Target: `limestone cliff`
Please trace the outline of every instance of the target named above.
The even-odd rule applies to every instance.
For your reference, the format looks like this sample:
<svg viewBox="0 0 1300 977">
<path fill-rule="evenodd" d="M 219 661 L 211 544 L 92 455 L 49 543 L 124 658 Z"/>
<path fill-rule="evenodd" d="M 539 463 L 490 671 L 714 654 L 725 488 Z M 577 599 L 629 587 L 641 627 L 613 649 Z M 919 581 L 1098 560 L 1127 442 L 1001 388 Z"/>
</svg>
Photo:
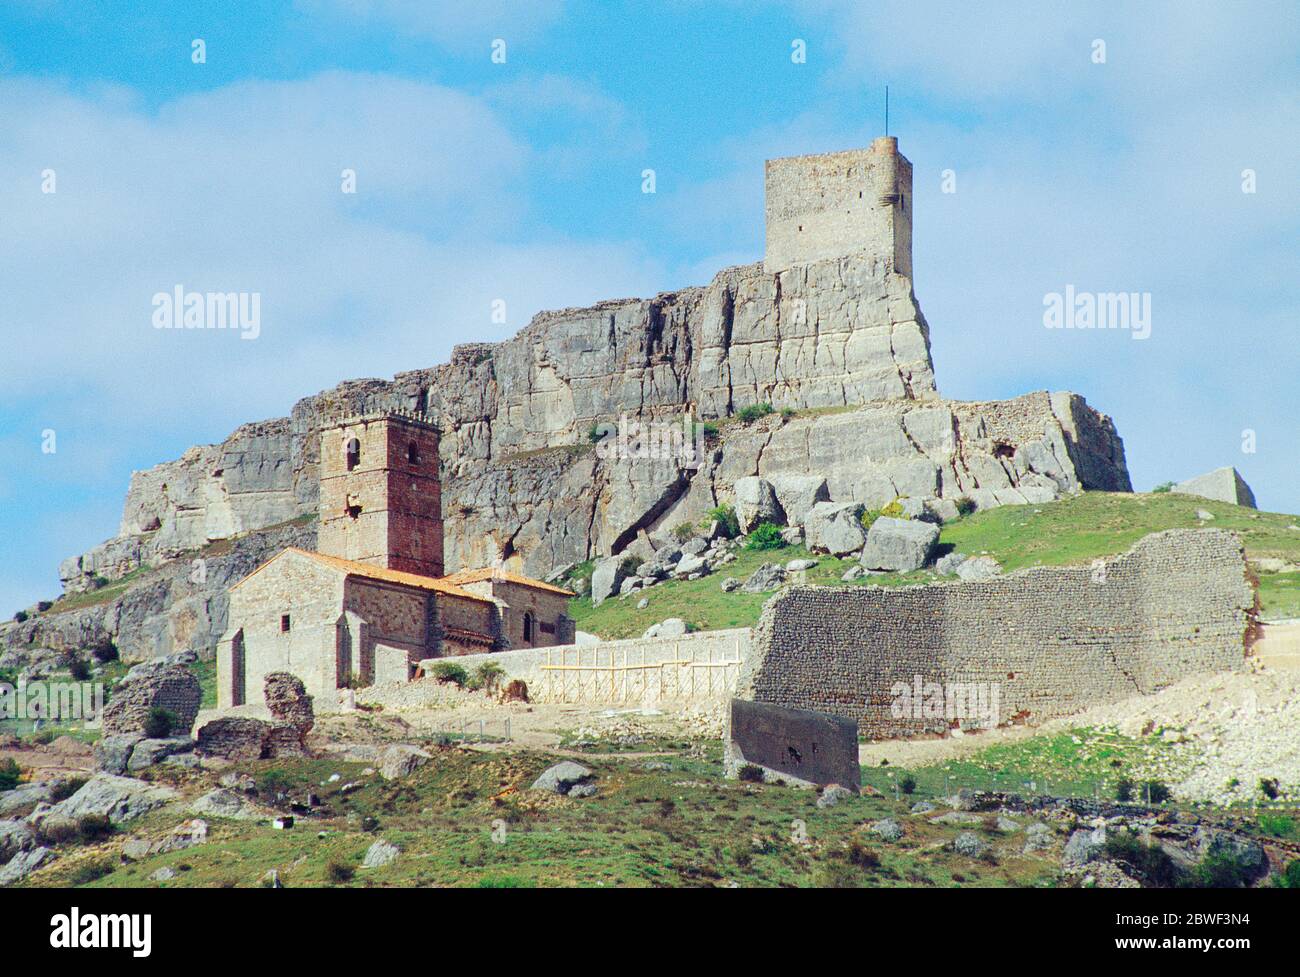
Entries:
<svg viewBox="0 0 1300 977">
<path fill-rule="evenodd" d="M 66 589 L 76 592 L 145 567 L 159 567 L 217 542 L 315 513 L 320 427 L 336 416 L 393 407 L 415 408 L 434 416 L 440 428 L 447 571 L 507 557 L 537 576 L 558 565 L 621 550 L 730 498 L 736 477 L 792 471 L 826 476 L 833 498 L 881 505 L 898 496 L 952 498 L 967 495 L 983 506 L 1048 499 L 1083 488 L 1130 490 L 1121 442 L 1111 422 L 1073 394 L 1032 394 L 1007 402 L 961 403 L 943 400 L 936 391 L 927 328 L 907 277 L 895 273 L 890 261 L 865 252 L 766 273 L 761 263 L 725 269 L 708 286 L 542 314 L 504 343 L 459 345 L 448 363 L 379 380 L 353 380 L 294 404 L 289 417 L 241 426 L 223 444 L 191 448 L 181 458 L 132 475 L 118 536 L 60 567 Z M 674 458 L 607 459 L 594 450 L 587 433 L 597 424 L 677 418 L 689 410 L 698 420 L 721 419 L 696 465 Z M 225 624 L 216 590 L 225 582 L 200 585 L 216 612 L 185 636 L 169 623 L 157 634 L 124 642 L 143 657 L 190 644 L 205 652 Z M 747 425 L 733 419 L 746 406 L 767 403 L 777 411 Z"/>
</svg>

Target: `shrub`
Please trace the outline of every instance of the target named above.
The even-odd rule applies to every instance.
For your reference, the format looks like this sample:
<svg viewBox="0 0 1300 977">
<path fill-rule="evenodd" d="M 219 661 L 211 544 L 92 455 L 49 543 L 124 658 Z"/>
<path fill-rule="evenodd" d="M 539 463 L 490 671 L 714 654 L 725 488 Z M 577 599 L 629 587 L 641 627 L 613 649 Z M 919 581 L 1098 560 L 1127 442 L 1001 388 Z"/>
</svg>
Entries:
<svg viewBox="0 0 1300 977">
<path fill-rule="evenodd" d="M 603 431 L 601 425 L 597 423 L 593 423 L 587 431 L 587 437 L 589 442 L 593 444 L 599 443 L 603 438 L 606 432 Z"/>
<path fill-rule="evenodd" d="M 91 648 L 91 655 L 99 662 L 104 663 L 118 660 L 119 656 L 118 648 L 112 640 L 108 638 L 104 638 Z"/>
<path fill-rule="evenodd" d="M 144 724 L 144 732 L 146 737 L 152 739 L 163 738 L 169 736 L 177 721 L 176 714 L 162 707 L 154 706 L 149 712 Z"/>
<path fill-rule="evenodd" d="M 1146 845 L 1132 834 L 1128 832 L 1109 836 L 1103 848 L 1111 858 L 1125 865 L 1147 885 L 1164 888 L 1177 886 L 1184 881 L 1184 874 L 1168 853 L 1156 845 Z"/>
<path fill-rule="evenodd" d="M 56 803 L 66 799 L 78 791 L 87 782 L 87 778 L 75 777 L 56 782 L 51 789 L 51 801 Z"/>
<path fill-rule="evenodd" d="M 1123 803 L 1132 802 L 1136 786 L 1132 780 L 1127 778 L 1122 778 L 1117 782 L 1115 796 L 1117 801 Z"/>
<path fill-rule="evenodd" d="M 719 433 L 719 428 L 716 422 L 703 422 L 696 425 L 695 430 L 697 435 L 702 435 L 706 438 L 716 438 Z"/>
<path fill-rule="evenodd" d="M 326 870 L 326 876 L 331 883 L 338 884 L 344 884 L 351 881 L 355 875 L 355 869 L 351 866 L 344 863 L 336 859 L 332 859 L 327 863 Z"/>
<path fill-rule="evenodd" d="M 478 666 L 475 670 L 470 680 L 470 687 L 477 689 L 481 689 L 490 693 L 495 692 L 499 686 L 502 679 L 505 675 L 505 670 L 496 661 L 487 661 Z"/>
<path fill-rule="evenodd" d="M 13 615 L 13 620 L 18 623 L 22 623 L 29 619 L 27 612 L 23 610 L 19 610 Z"/>
<path fill-rule="evenodd" d="M 1277 883 L 1280 887 L 1294 889 L 1300 889 L 1300 859 L 1294 859 L 1289 862 L 1283 872 L 1278 877 Z"/>
<path fill-rule="evenodd" d="M 680 543 L 684 543 L 695 535 L 695 529 L 689 522 L 683 522 L 675 527 L 671 533 L 676 542 Z"/>
<path fill-rule="evenodd" d="M 271 768 L 262 772 L 257 779 L 259 794 L 266 797 L 275 797 L 281 794 L 288 793 L 292 785 L 292 780 L 286 772 L 278 768 Z"/>
<path fill-rule="evenodd" d="M 963 517 L 968 516 L 975 512 L 977 507 L 975 501 L 968 496 L 963 495 L 956 500 L 955 503 L 958 514 Z"/>
<path fill-rule="evenodd" d="M 620 568 L 625 576 L 635 575 L 637 569 L 641 562 L 637 556 L 629 554 L 620 562 Z"/>
<path fill-rule="evenodd" d="M 746 764 L 741 766 L 738 772 L 739 779 L 744 782 L 759 783 L 763 782 L 764 778 L 763 771 L 761 767 L 751 764 Z"/>
<path fill-rule="evenodd" d="M 20 768 L 11 757 L 0 761 L 0 791 L 10 790 L 18 785 L 21 774 Z"/>
<path fill-rule="evenodd" d="M 1288 815 L 1261 813 L 1258 817 L 1259 829 L 1264 833 L 1273 837 L 1286 838 L 1293 837 L 1296 833 L 1296 821 Z"/>
<path fill-rule="evenodd" d="M 706 515 L 705 522 L 717 522 L 724 537 L 730 539 L 734 538 L 740 534 L 738 519 L 734 506 L 728 503 L 724 503 L 710 509 Z"/>
<path fill-rule="evenodd" d="M 1170 790 L 1168 786 L 1161 782 L 1156 780 L 1148 780 L 1143 785 L 1143 796 L 1149 803 L 1156 804 L 1161 804 L 1168 800 L 1170 796 Z"/>
<path fill-rule="evenodd" d="M 461 687 L 465 685 L 468 679 L 468 675 L 466 669 L 458 663 L 450 661 L 441 661 L 433 665 L 432 676 L 441 683 L 451 683 Z"/>
<path fill-rule="evenodd" d="M 747 537 L 745 548 L 749 550 L 758 551 L 778 549 L 786 545 L 781 536 L 781 528 L 772 523 L 764 521 L 754 528 Z"/>
<path fill-rule="evenodd" d="M 90 678 L 91 674 L 90 665 L 83 659 L 75 656 L 70 658 L 68 665 L 69 675 L 73 681 L 84 682 Z"/>
<path fill-rule="evenodd" d="M 77 832 L 81 841 L 88 844 L 100 841 L 110 836 L 115 830 L 113 824 L 107 816 L 98 814 L 87 814 L 80 817 L 77 822 Z"/>
<path fill-rule="evenodd" d="M 38 612 L 43 613 L 52 608 L 54 602 L 47 600 L 40 600 L 36 606 Z"/>
<path fill-rule="evenodd" d="M 1261 778 L 1259 782 L 1259 788 L 1262 794 L 1269 800 L 1276 800 L 1280 794 L 1279 785 L 1279 781 L 1275 778 Z"/>
<path fill-rule="evenodd" d="M 916 780 L 910 775 L 904 775 L 899 781 L 899 789 L 903 794 L 910 795 L 915 791 L 917 784 Z"/>
<path fill-rule="evenodd" d="M 1246 888 L 1252 883 L 1254 876 L 1254 868 L 1248 864 L 1240 857 L 1229 851 L 1221 851 L 1209 855 L 1193 869 L 1184 882 L 1185 887 L 1196 888 Z"/>
<path fill-rule="evenodd" d="M 51 847 L 79 840 L 80 836 L 78 822 L 63 818 L 47 818 L 42 821 L 37 829 L 38 838 L 43 845 Z"/>
<path fill-rule="evenodd" d="M 774 412 L 771 403 L 764 402 L 764 403 L 749 405 L 737 412 L 737 416 L 742 422 L 748 424 Z"/>
<path fill-rule="evenodd" d="M 783 420 L 790 420 L 796 415 L 796 411 L 793 408 L 787 407 L 781 410 L 780 414 Z"/>
<path fill-rule="evenodd" d="M 1152 493 L 1167 493 L 1171 492 L 1175 482 L 1167 481 L 1157 485 L 1152 489 Z"/>
<path fill-rule="evenodd" d="M 72 885 L 85 885 L 93 882 L 110 874 L 115 870 L 111 861 L 107 859 L 102 859 L 97 861 L 87 862 L 79 866 L 69 875 L 69 880 Z"/>
</svg>

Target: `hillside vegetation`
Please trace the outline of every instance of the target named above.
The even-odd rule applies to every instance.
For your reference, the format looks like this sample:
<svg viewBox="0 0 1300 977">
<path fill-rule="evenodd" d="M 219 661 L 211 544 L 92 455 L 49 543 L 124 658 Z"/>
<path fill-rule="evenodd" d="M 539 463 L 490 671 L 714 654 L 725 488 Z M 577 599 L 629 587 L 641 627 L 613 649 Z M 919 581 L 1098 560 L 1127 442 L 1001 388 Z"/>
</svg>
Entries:
<svg viewBox="0 0 1300 977">
<path fill-rule="evenodd" d="M 979 512 L 943 525 L 939 553 L 956 550 L 972 556 L 990 554 L 1008 571 L 1039 565 L 1071 565 L 1120 554 L 1148 533 L 1177 528 L 1216 528 L 1238 533 L 1253 564 L 1263 558 L 1300 566 L 1300 516 L 1267 512 L 1175 493 L 1138 494 L 1089 492 L 1050 503 L 1009 506 Z M 719 585 L 728 575 L 743 580 L 761 565 L 810 556 L 801 546 L 765 551 L 740 550 L 736 562 L 696 581 L 668 581 L 625 598 L 612 598 L 593 608 L 588 596 L 572 600 L 570 612 L 580 629 L 608 639 L 637 636 L 653 623 L 678 616 L 699 630 L 754 625 L 769 594 L 723 593 Z M 806 583 L 815 586 L 898 586 L 944 579 L 929 571 L 875 576 L 844 584 L 839 577 L 857 561 L 812 554 L 820 563 L 806 574 Z M 1300 571 L 1267 572 L 1257 567 L 1263 616 L 1272 619 L 1300 616 Z M 642 610 L 635 605 L 644 596 L 650 604 Z M 1197 512 L 1211 513 L 1213 520 L 1198 519 Z"/>
</svg>

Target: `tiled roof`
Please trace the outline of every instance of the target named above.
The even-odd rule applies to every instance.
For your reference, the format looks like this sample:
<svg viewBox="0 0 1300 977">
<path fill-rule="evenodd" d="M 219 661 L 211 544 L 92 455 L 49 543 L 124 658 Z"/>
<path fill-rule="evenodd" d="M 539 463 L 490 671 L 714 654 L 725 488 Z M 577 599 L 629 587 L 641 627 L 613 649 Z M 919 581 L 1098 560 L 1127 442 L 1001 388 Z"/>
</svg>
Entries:
<svg viewBox="0 0 1300 977">
<path fill-rule="evenodd" d="M 480 582 L 495 578 L 519 585 L 550 592 L 569 597 L 574 596 L 573 592 L 545 582 L 506 570 L 491 567 L 458 571 L 443 578 L 450 583 L 458 585 Z"/>
<path fill-rule="evenodd" d="M 469 600 L 491 603 L 489 599 L 466 590 L 445 578 L 435 578 L 417 574 L 394 570 L 305 550 L 290 546 L 259 567 L 233 586 L 238 587 L 286 553 L 292 553 L 309 558 L 319 564 L 339 570 L 349 575 L 432 591 Z"/>
</svg>

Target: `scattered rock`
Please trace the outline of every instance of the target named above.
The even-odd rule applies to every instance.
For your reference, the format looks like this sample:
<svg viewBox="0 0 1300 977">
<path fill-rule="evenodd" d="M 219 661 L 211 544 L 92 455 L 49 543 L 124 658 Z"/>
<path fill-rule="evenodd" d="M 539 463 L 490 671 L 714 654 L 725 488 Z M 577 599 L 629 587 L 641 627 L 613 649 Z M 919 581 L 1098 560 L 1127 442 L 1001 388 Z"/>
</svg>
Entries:
<svg viewBox="0 0 1300 977">
<path fill-rule="evenodd" d="M 203 795 L 190 804 L 188 809 L 192 814 L 204 816 L 238 820 L 256 819 L 261 815 L 239 794 L 224 788 L 218 788 Z"/>
<path fill-rule="evenodd" d="M 16 855 L 22 852 L 30 850 L 35 847 L 35 833 L 30 825 L 20 820 L 1 820 L 0 825 L 0 864 L 6 863 Z"/>
<path fill-rule="evenodd" d="M 1014 833 L 1020 830 L 1021 826 L 1019 822 L 1001 815 L 999 815 L 995 822 L 997 830 L 1009 833 Z"/>
<path fill-rule="evenodd" d="M 827 501 L 819 502 L 808 511 L 806 521 L 807 547 L 814 552 L 826 552 L 836 556 L 844 556 L 861 550 L 867 538 L 860 519 L 863 506 L 857 503 L 837 503 Z"/>
<path fill-rule="evenodd" d="M 932 523 L 881 516 L 873 522 L 867 535 L 860 562 L 865 568 L 903 572 L 919 569 L 925 566 L 937 544 L 940 532 L 939 527 Z"/>
<path fill-rule="evenodd" d="M 935 571 L 943 576 L 955 574 L 961 565 L 969 559 L 966 555 L 959 552 L 954 551 L 946 554 L 938 559 L 935 564 Z"/>
<path fill-rule="evenodd" d="M 0 793 L 0 818 L 16 815 L 25 815 L 31 812 L 39 803 L 52 801 L 53 784 L 42 782 L 36 783 L 20 784 L 11 790 Z"/>
<path fill-rule="evenodd" d="M 793 474 L 772 474 L 768 479 L 786 522 L 792 527 L 805 526 L 807 514 L 814 505 L 830 500 L 826 479 L 822 476 Z"/>
<path fill-rule="evenodd" d="M 1106 831 L 1104 827 L 1093 829 L 1078 829 L 1072 833 L 1065 847 L 1062 860 L 1063 865 L 1070 868 L 1080 867 L 1098 856 L 1106 841 Z"/>
<path fill-rule="evenodd" d="M 173 754 L 191 751 L 194 747 L 194 741 L 186 736 L 163 739 L 144 739 L 135 743 L 126 766 L 128 771 L 139 771 L 152 766 Z"/>
<path fill-rule="evenodd" d="M 981 556 L 965 560 L 956 568 L 955 572 L 959 579 L 969 582 L 988 580 L 1000 575 L 1002 571 L 1000 564 L 990 556 Z"/>
<path fill-rule="evenodd" d="M 373 843 L 367 851 L 360 866 L 364 869 L 372 869 L 382 867 L 393 863 L 400 853 L 400 849 L 395 845 L 383 839 L 379 839 Z"/>
<path fill-rule="evenodd" d="M 163 866 L 148 876 L 149 880 L 156 882 L 164 882 L 172 880 L 176 875 L 175 870 L 168 866 Z"/>
<path fill-rule="evenodd" d="M 1026 842 L 1023 850 L 1026 855 L 1050 849 L 1054 841 L 1055 833 L 1049 826 L 1040 822 L 1036 822 L 1029 825 L 1026 829 Z"/>
<path fill-rule="evenodd" d="M 768 563 L 761 566 L 749 577 L 741 587 L 744 592 L 757 593 L 773 590 L 781 586 L 786 581 L 786 572 L 781 565 Z"/>
<path fill-rule="evenodd" d="M 0 886 L 6 886 L 22 880 L 38 868 L 53 860 L 55 854 L 49 847 L 39 847 L 31 850 L 22 852 L 13 857 L 0 871 Z"/>
<path fill-rule="evenodd" d="M 787 562 L 784 569 L 789 573 L 806 571 L 817 566 L 818 561 L 814 559 L 794 559 Z"/>
<path fill-rule="evenodd" d="M 571 798 L 584 798 L 594 796 L 597 792 L 597 788 L 595 784 L 591 783 L 579 783 L 570 787 L 567 796 Z"/>
<path fill-rule="evenodd" d="M 636 605 L 638 609 L 644 609 L 648 607 L 650 602 L 648 598 L 643 598 L 638 601 L 637 605 Z"/>
<path fill-rule="evenodd" d="M 149 784 L 142 781 L 99 772 L 75 793 L 50 809 L 49 816 L 74 820 L 89 814 L 105 816 L 114 823 L 123 823 L 134 819 L 178 797 L 177 791 L 167 787 Z"/>
<path fill-rule="evenodd" d="M 894 842 L 900 839 L 904 833 L 903 827 L 893 818 L 886 818 L 874 823 L 870 830 L 885 841 Z"/>
<path fill-rule="evenodd" d="M 727 594 L 736 590 L 741 586 L 741 582 L 737 579 L 733 577 L 726 577 L 721 583 L 721 590 Z"/>
<path fill-rule="evenodd" d="M 400 744 L 387 747 L 379 756 L 378 769 L 380 776 L 387 780 L 401 779 L 411 774 L 431 759 L 430 754 L 415 746 Z"/>
<path fill-rule="evenodd" d="M 818 808 L 824 809 L 835 806 L 841 802 L 850 800 L 855 796 L 852 791 L 837 784 L 829 784 L 822 791 L 816 802 Z"/>
<path fill-rule="evenodd" d="M 912 814 L 922 814 L 931 812 L 935 810 L 935 805 L 927 801 L 919 801 L 912 806 L 910 810 Z"/>
<path fill-rule="evenodd" d="M 542 773 L 531 785 L 531 789 L 548 791 L 556 794 L 567 795 L 574 785 L 587 782 L 594 776 L 593 771 L 573 761 L 566 760 L 552 766 Z"/>
<path fill-rule="evenodd" d="M 983 858 L 990 850 L 990 845 L 972 832 L 961 832 L 954 840 L 953 845 L 954 852 L 975 859 Z"/>
<path fill-rule="evenodd" d="M 611 556 L 599 559 L 595 563 L 591 579 L 591 595 L 593 606 L 599 606 L 603 601 L 616 593 L 625 575 L 622 567 L 623 557 Z"/>
<path fill-rule="evenodd" d="M 734 484 L 736 513 L 741 532 L 747 533 L 760 523 L 768 522 L 776 524 L 784 524 L 786 519 L 772 484 L 766 479 L 755 476 L 746 476 L 736 480 Z"/>
</svg>

